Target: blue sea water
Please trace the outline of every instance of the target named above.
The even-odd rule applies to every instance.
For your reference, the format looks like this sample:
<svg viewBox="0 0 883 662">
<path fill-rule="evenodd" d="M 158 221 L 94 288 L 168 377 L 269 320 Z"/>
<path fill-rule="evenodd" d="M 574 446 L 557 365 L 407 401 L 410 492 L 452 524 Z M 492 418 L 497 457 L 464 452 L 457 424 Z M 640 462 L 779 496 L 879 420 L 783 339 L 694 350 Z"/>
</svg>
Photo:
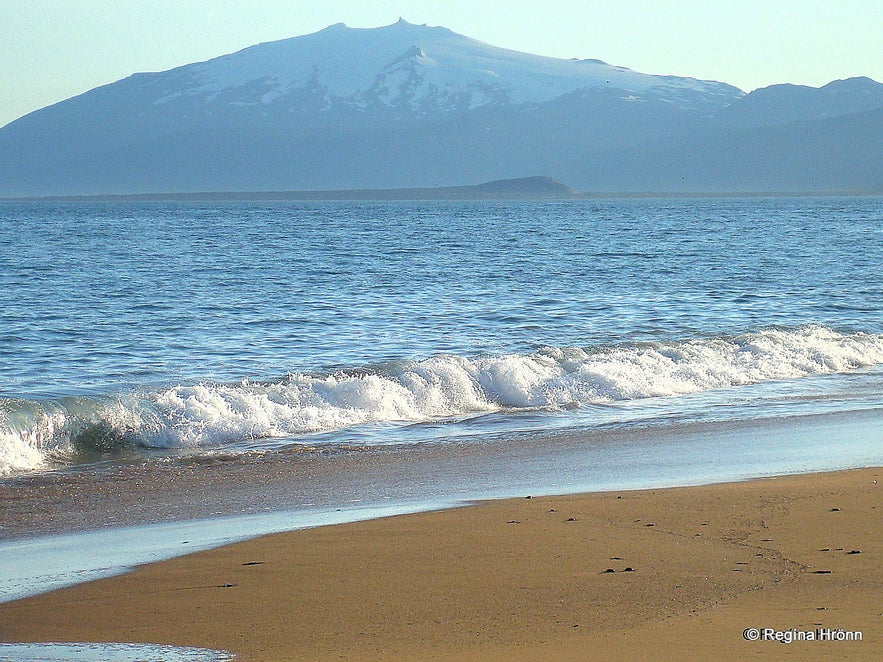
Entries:
<svg viewBox="0 0 883 662">
<path fill-rule="evenodd" d="M 883 198 L 857 197 L 420 202 L 0 202 L 0 475 L 23 474 L 112 457 L 271 451 L 295 444 L 326 445 L 424 444 L 487 431 L 497 435 L 533 428 L 577 429 L 709 420 L 730 420 L 881 409 L 883 400 Z"/>
</svg>

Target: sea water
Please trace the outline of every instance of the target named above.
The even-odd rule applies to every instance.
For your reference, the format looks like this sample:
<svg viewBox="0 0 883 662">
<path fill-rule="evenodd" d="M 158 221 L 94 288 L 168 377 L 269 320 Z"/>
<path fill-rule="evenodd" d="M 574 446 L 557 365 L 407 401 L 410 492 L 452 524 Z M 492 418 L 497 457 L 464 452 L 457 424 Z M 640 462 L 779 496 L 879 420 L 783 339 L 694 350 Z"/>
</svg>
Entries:
<svg viewBox="0 0 883 662">
<path fill-rule="evenodd" d="M 0 202 L 0 602 L 125 570 L 130 566 L 269 532 L 451 506 L 475 499 L 702 483 L 883 464 L 883 197 L 421 202 Z M 71 659 L 71 649 L 24 647 L 17 659 Z M 100 659 L 109 652 L 75 644 L 76 653 Z M 178 650 L 181 660 L 215 653 Z M 130 650 L 139 659 L 169 652 Z"/>
<path fill-rule="evenodd" d="M 299 445 L 334 448 L 436 444 L 534 430 L 578 431 L 743 420 L 880 410 L 883 402 L 883 201 L 880 197 L 418 202 L 0 202 L 0 475 L 19 476 L 134 457 L 153 459 L 279 451 Z"/>
</svg>

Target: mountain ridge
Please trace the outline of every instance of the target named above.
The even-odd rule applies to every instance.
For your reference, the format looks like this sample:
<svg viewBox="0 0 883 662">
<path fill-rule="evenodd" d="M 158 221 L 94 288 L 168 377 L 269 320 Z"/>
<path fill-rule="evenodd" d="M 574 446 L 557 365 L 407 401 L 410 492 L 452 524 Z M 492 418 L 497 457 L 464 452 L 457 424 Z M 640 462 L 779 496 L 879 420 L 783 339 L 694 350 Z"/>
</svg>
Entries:
<svg viewBox="0 0 883 662">
<path fill-rule="evenodd" d="M 390 103 L 401 102 L 388 88 L 398 75 L 421 77 L 421 82 L 443 94 L 445 87 L 453 85 L 457 95 L 473 92 L 470 108 L 490 103 L 504 94 L 514 103 L 542 103 L 573 89 L 610 84 L 631 91 L 643 91 L 650 87 L 708 88 L 737 97 L 745 93 L 736 88 L 720 83 L 689 78 L 643 74 L 595 60 L 572 60 L 529 54 L 497 47 L 456 33 L 444 27 L 411 24 L 401 19 L 397 23 L 377 28 L 350 28 L 341 22 L 311 34 L 255 45 L 230 54 L 156 74 L 160 76 L 175 72 L 191 76 L 201 85 L 188 91 L 214 93 L 238 89 L 255 80 L 264 80 L 268 89 L 261 97 L 261 102 L 270 103 L 291 89 L 317 83 L 324 87 L 329 97 L 367 105 L 382 98 Z"/>
<path fill-rule="evenodd" d="M 764 164 L 789 160 L 775 149 L 794 149 L 794 141 L 773 140 L 766 154 L 751 147 L 751 161 L 733 168 L 725 136 L 732 135 L 746 144 L 761 141 L 772 131 L 786 135 L 796 121 L 812 137 L 817 130 L 843 134 L 842 124 L 853 120 L 862 140 L 853 144 L 857 163 L 876 164 L 875 151 L 883 152 L 874 121 L 861 114 L 883 106 L 883 85 L 862 77 L 818 87 L 774 86 L 747 95 L 726 83 L 640 73 L 596 60 L 565 60 L 501 49 L 439 27 L 419 26 L 402 21 L 382 28 L 349 28 L 339 23 L 312 34 L 259 44 L 213 59 L 160 72 L 139 73 L 33 112 L 0 128 L 0 195 L 7 197 L 196 191 L 342 190 L 419 188 L 516 178 L 528 172 L 543 172 L 585 191 L 708 191 L 860 189 L 878 185 L 873 175 L 848 166 L 849 178 L 832 169 L 821 173 L 818 163 L 844 161 L 835 144 L 812 138 L 821 151 L 788 162 L 794 173 L 773 172 Z M 761 183 L 752 172 L 769 173 Z"/>
</svg>

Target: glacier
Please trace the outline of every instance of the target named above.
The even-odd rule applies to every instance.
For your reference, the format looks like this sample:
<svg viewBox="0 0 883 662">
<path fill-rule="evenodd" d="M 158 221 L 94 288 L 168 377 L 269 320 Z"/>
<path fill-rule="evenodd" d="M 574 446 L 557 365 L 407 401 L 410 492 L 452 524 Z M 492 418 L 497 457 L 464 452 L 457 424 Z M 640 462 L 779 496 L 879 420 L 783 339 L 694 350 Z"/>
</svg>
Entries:
<svg viewBox="0 0 883 662">
<path fill-rule="evenodd" d="M 185 66 L 161 76 L 156 85 L 164 91 L 153 103 L 160 104 L 184 95 L 199 97 L 209 103 L 238 96 L 247 97 L 252 104 L 276 102 L 298 89 L 321 89 L 326 108 L 338 100 L 366 109 L 374 103 L 418 109 L 429 104 L 446 110 L 471 109 L 493 104 L 541 104 L 576 90 L 604 87 L 623 90 L 635 95 L 652 94 L 676 103 L 695 103 L 699 97 L 706 103 L 729 103 L 745 94 L 737 88 L 719 82 L 644 74 L 597 60 L 558 59 L 503 49 L 455 33 L 446 28 L 414 25 L 400 19 L 397 23 L 379 28 L 350 28 L 341 22 L 312 34 L 253 46 L 206 62 Z M 250 95 L 256 80 L 266 87 L 260 98 Z"/>
</svg>

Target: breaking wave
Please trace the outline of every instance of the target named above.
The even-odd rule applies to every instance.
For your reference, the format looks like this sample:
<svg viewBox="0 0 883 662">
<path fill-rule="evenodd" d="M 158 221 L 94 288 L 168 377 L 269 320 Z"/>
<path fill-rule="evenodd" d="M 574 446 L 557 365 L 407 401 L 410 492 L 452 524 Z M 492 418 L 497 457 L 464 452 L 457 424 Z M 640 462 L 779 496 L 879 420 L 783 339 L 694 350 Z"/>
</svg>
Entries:
<svg viewBox="0 0 883 662">
<path fill-rule="evenodd" d="M 0 399 L 0 475 L 37 469 L 54 460 L 77 461 L 138 448 L 178 449 L 214 447 L 236 441 L 301 435 L 378 422 L 422 422 L 486 412 L 542 408 L 552 409 L 656 397 L 683 395 L 713 389 L 847 371 L 883 363 L 883 335 L 862 333 L 843 334 L 822 326 L 807 326 L 794 329 L 770 329 L 738 336 L 584 348 L 548 347 L 529 354 L 471 357 L 439 355 L 417 361 L 401 360 L 370 367 L 323 374 L 294 374 L 274 383 L 198 384 L 151 390 L 137 390 L 105 397 L 83 397 L 48 400 Z"/>
</svg>

